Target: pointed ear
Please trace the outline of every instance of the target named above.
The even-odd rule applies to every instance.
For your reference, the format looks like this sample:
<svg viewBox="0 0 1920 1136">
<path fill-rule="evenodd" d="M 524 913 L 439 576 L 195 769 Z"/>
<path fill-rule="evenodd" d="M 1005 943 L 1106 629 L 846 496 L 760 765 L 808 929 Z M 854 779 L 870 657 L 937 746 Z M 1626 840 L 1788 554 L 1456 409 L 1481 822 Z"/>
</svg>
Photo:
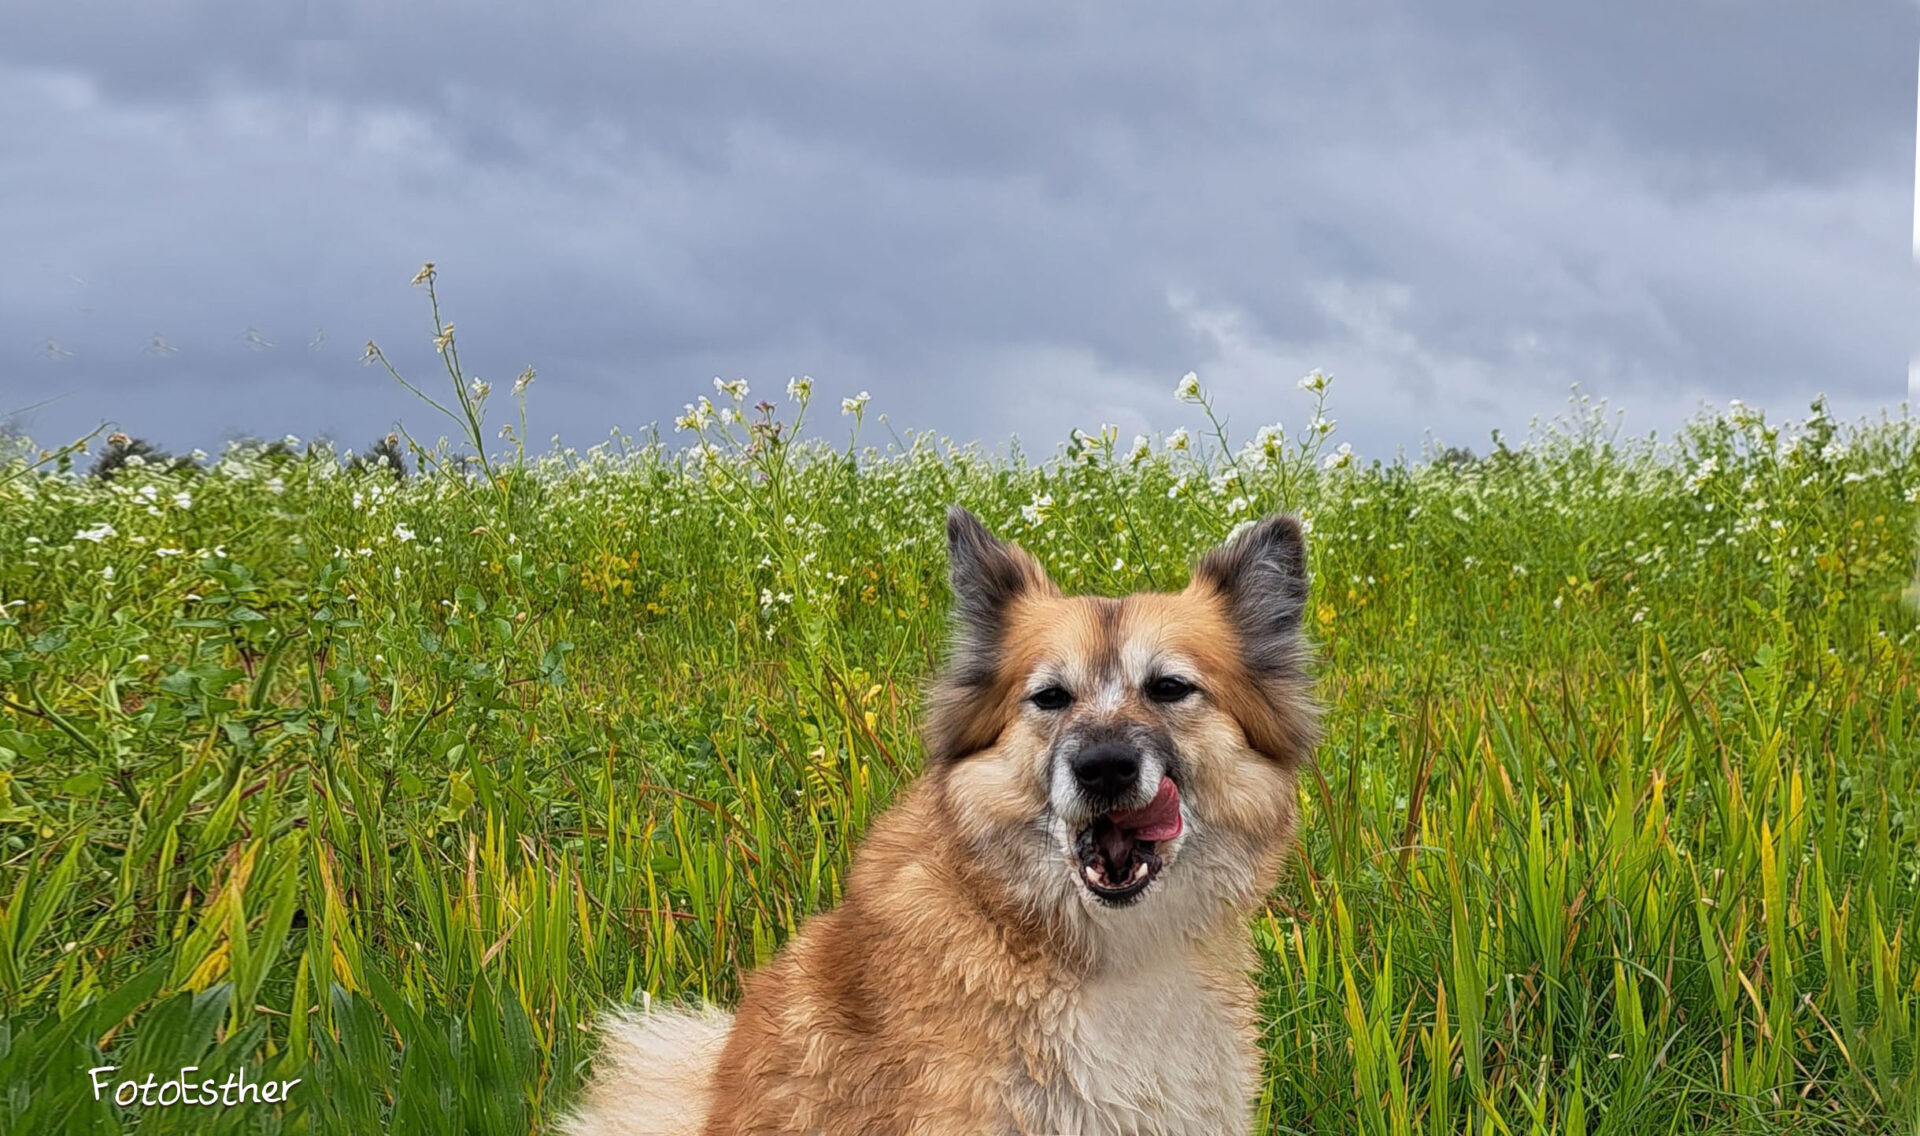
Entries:
<svg viewBox="0 0 1920 1136">
<path fill-rule="evenodd" d="M 1195 571 L 1190 587 L 1214 591 L 1238 631 L 1243 659 L 1254 675 L 1292 674 L 1301 669 L 1301 625 L 1310 588 L 1301 525 L 1294 517 L 1273 515 L 1208 553 Z"/>
<path fill-rule="evenodd" d="M 950 558 L 950 577 L 957 628 L 963 640 L 971 645 L 990 648 L 997 642 L 1007 611 L 1017 599 L 1026 594 L 1057 595 L 1057 590 L 1038 564 L 1025 550 L 994 537 L 971 512 L 955 505 L 948 510 L 947 524 Z"/>
<path fill-rule="evenodd" d="M 1005 726 L 1008 677 L 1000 673 L 1002 646 L 1011 609 L 1024 596 L 1058 596 L 1058 590 L 1033 558 L 1017 546 L 998 540 L 969 512 L 956 506 L 948 511 L 951 586 L 954 594 L 952 643 L 948 659 L 932 683 L 925 725 L 928 766 L 944 765 L 991 744 Z"/>
</svg>

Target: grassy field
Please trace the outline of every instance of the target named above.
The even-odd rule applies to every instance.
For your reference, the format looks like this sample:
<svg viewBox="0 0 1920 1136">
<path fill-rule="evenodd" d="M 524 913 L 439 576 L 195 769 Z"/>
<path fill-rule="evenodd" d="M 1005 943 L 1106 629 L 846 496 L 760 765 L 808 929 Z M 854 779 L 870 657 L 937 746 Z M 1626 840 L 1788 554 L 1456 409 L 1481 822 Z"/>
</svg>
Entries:
<svg viewBox="0 0 1920 1136">
<path fill-rule="evenodd" d="M 525 1132 L 551 1120 L 583 1078 L 596 1011 L 616 1000 L 734 997 L 740 976 L 834 899 L 858 835 L 916 768 L 919 685 L 940 657 L 946 604 L 941 510 L 958 501 L 1034 552 L 1067 588 L 1110 593 L 1181 585 L 1191 558 L 1247 518 L 1282 508 L 1308 516 L 1328 740 L 1305 787 L 1298 865 L 1251 928 L 1263 958 L 1268 1061 L 1259 1132 L 1443 1133 L 1920 1132 L 1920 666 L 1911 585 L 1920 502 L 1920 422 L 1770 421 L 1740 406 L 1660 440 L 1620 440 L 1585 402 L 1517 448 L 1406 465 L 1364 464 L 1340 448 L 1315 382 L 1235 412 L 1310 424 L 1243 437 L 1078 435 L 1046 461 L 992 456 L 918 436 L 871 450 L 874 408 L 810 392 L 715 392 L 664 439 L 457 463 L 439 446 L 413 476 L 347 471 L 327 446 L 243 447 L 192 470 L 129 463 L 108 481 L 61 474 L 70 458 L 0 467 L 0 1131 Z M 94 1099 L 89 1068 L 300 1079 L 287 1106 L 122 1108 Z M 440 400 L 476 449 L 508 393 L 468 383 L 447 330 Z"/>
</svg>

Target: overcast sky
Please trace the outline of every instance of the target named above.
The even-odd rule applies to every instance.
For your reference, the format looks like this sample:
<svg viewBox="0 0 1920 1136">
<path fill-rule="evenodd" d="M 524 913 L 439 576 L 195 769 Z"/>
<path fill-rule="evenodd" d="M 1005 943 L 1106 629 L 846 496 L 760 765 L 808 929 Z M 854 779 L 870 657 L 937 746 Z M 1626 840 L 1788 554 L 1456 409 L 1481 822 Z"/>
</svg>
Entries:
<svg viewBox="0 0 1920 1136">
<path fill-rule="evenodd" d="M 1630 428 L 1660 428 L 1731 396 L 1791 414 L 1822 390 L 1849 416 L 1902 402 L 1920 307 L 1910 248 L 1918 18 L 1908 0 L 1824 4 L 1636 0 L 1584 5 L 1473 2 L 997 3 L 492 3 L 29 0 L 0 12 L 0 414 L 50 399 L 24 419 L 43 444 L 110 422 L 179 451 L 245 433 L 367 441 L 399 418 L 419 434 L 444 428 L 359 354 L 376 339 L 411 378 L 436 381 L 426 296 L 407 281 L 433 259 L 468 370 L 504 387 L 530 362 L 532 432 L 581 446 L 673 416 L 721 375 L 774 395 L 803 372 L 830 401 L 866 389 L 894 424 L 1047 452 L 1073 427 L 1117 423 L 1126 436 L 1193 423 L 1171 390 L 1195 369 L 1243 436 L 1270 420 L 1296 427 L 1309 411 L 1294 382 L 1311 367 L 1331 371 L 1338 436 L 1379 457 L 1436 439 L 1473 446 L 1565 407 L 1570 383 L 1627 409 Z"/>
</svg>

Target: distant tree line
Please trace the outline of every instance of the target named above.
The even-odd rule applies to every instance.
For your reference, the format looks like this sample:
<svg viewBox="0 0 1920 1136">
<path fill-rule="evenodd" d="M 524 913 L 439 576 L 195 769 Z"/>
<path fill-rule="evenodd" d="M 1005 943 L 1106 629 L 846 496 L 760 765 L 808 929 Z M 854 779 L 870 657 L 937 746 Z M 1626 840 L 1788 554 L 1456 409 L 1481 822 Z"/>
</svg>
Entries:
<svg viewBox="0 0 1920 1136">
<path fill-rule="evenodd" d="M 89 472 L 90 476 L 100 480 L 111 480 L 124 470 L 135 464 L 132 459 L 138 458 L 140 466 L 160 468 L 170 473 L 191 472 L 202 468 L 194 456 L 175 456 L 147 439 L 114 432 L 108 436 L 105 447 L 98 454 Z M 397 433 L 388 433 L 361 451 L 350 454 L 345 468 L 350 475 L 388 475 L 397 480 L 405 479 L 410 473 L 404 449 Z M 271 441 L 248 438 L 237 441 L 238 450 L 269 462 L 292 462 L 304 456 L 295 444 L 284 439 Z"/>
</svg>

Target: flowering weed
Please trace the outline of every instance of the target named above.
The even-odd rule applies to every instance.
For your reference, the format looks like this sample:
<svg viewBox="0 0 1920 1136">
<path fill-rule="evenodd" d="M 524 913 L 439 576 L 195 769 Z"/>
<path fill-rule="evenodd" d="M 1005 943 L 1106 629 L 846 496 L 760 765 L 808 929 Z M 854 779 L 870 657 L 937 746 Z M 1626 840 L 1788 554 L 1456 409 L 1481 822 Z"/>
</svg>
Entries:
<svg viewBox="0 0 1920 1136">
<path fill-rule="evenodd" d="M 834 903 L 857 836 L 917 766 L 918 693 L 944 642 L 942 509 L 960 502 L 1033 551 L 1065 587 L 1110 593 L 1181 585 L 1194 553 L 1266 511 L 1294 510 L 1308 521 L 1329 739 L 1306 786 L 1298 866 L 1257 921 L 1268 1053 L 1260 1132 L 1913 1131 L 1920 1118 L 1920 969 L 1911 950 L 1920 873 L 1920 639 L 1911 607 L 1920 435 L 1912 420 L 1773 422 L 1747 406 L 1702 416 L 1667 440 L 1621 440 L 1586 400 L 1515 448 L 1385 466 L 1333 441 L 1336 382 L 1316 372 L 1271 409 L 1303 425 L 1232 439 L 1198 375 L 1175 389 L 1212 423 L 1206 438 L 1079 433 L 1048 461 L 991 457 L 927 433 L 864 448 L 865 392 L 841 400 L 837 444 L 804 432 L 821 383 L 796 377 L 778 405 L 727 379 L 689 407 L 668 439 L 615 437 L 586 451 L 485 453 L 486 384 L 465 374 L 436 300 L 434 339 L 454 396 L 439 400 L 473 452 L 413 444 L 421 476 L 403 478 L 397 439 L 375 449 L 392 476 L 351 476 L 325 445 L 234 451 L 204 469 L 124 462 L 100 481 L 16 462 L 0 475 L 0 1129 L 98 1131 L 130 1117 L 84 1092 L 90 1065 L 247 1067 L 304 1082 L 292 1105 L 225 1116 L 144 1114 L 140 1131 L 526 1131 L 550 1120 L 579 1082 L 595 1013 L 613 1000 L 729 997 L 806 915 Z"/>
</svg>

